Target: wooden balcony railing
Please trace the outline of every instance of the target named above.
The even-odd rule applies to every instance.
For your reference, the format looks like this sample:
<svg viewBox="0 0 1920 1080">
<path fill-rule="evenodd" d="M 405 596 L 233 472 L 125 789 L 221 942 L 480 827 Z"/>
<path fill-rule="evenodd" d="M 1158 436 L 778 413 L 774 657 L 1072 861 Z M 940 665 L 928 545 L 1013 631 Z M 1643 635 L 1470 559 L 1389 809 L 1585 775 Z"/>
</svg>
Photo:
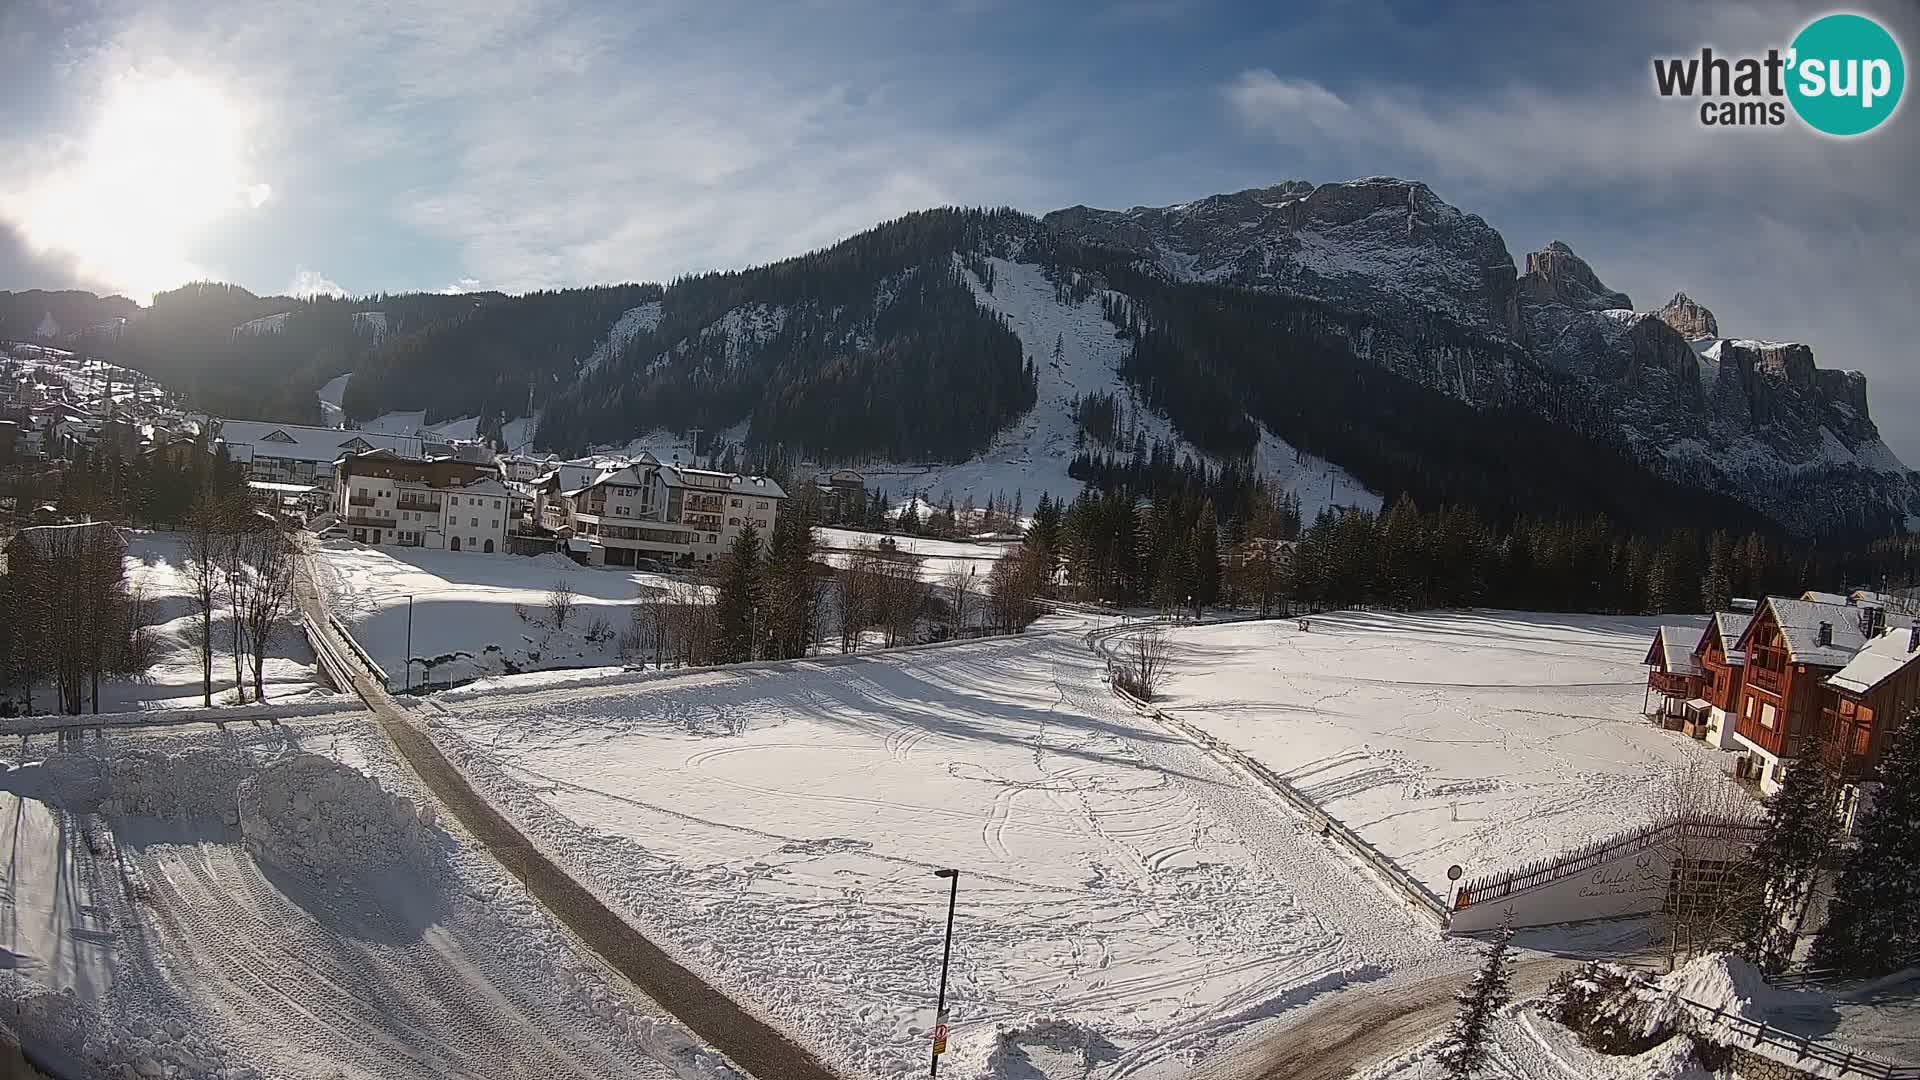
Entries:
<svg viewBox="0 0 1920 1080">
<path fill-rule="evenodd" d="M 1746 679 L 1748 683 L 1762 689 L 1777 693 L 1781 690 L 1784 680 L 1784 672 L 1780 670 L 1758 666 L 1750 666 L 1746 672 Z"/>
<path fill-rule="evenodd" d="M 1650 672 L 1649 685 L 1657 692 L 1670 697 L 1691 698 L 1699 696 L 1703 682 L 1700 676 L 1683 673 Z"/>
</svg>

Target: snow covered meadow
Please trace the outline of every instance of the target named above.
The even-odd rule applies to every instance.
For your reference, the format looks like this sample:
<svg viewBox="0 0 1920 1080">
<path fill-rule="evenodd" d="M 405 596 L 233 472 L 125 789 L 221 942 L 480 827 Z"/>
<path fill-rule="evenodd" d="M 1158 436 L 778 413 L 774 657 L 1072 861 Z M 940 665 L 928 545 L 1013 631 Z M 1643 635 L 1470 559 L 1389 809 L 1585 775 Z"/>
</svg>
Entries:
<svg viewBox="0 0 1920 1080">
<path fill-rule="evenodd" d="M 331 541 L 316 547 L 312 563 L 315 579 L 329 594 L 331 609 L 399 687 L 406 670 L 410 597 L 412 659 L 436 661 L 427 671 L 416 661 L 411 679 L 445 683 L 511 672 L 617 664 L 617 634 L 626 627 L 630 605 L 645 592 L 657 594 L 681 579 L 659 574 L 579 566 L 556 554 L 529 557 L 448 552 L 421 548 L 370 547 L 345 541 Z M 558 627 L 548 605 L 550 591 L 563 580 L 575 594 L 574 609 Z"/>
<path fill-rule="evenodd" d="M 952 988 L 956 1059 L 1004 1072 L 1070 1043 L 1081 1074 L 1175 1076 L 1248 1025 L 1327 990 L 1458 952 L 1281 807 L 1249 790 L 1204 753 L 1113 700 L 1080 628 L 1045 629 L 1028 634 L 865 657 L 749 666 L 513 694 L 458 693 L 424 699 L 433 735 L 482 790 L 557 859 L 674 954 L 853 1076 L 904 1076 L 923 1068 L 947 898 L 935 867 L 961 871 Z"/>
<path fill-rule="evenodd" d="M 1447 894 L 1446 867 L 1457 862 L 1471 875 L 1546 856 L 1650 820 L 1652 785 L 1689 760 L 1704 760 L 1723 770 L 1716 750 L 1648 724 L 1641 712 L 1646 677 L 1642 662 L 1658 619 L 1474 610 L 1424 613 L 1343 613 L 1313 616 L 1305 633 L 1290 620 L 1195 626 L 1174 629 L 1169 674 L 1155 704 L 1262 762 L 1437 894 Z"/>
<path fill-rule="evenodd" d="M 728 1080 L 739 1075 L 586 954 L 494 863 L 436 822 L 431 801 L 365 714 L 342 714 L 273 725 L 118 733 L 77 743 L 41 738 L 0 752 L 0 844 L 12 853 L 0 876 L 10 902 L 0 911 L 0 1008 L 30 1054 L 62 1076 L 328 1080 L 343 1076 L 479 1077 L 548 1076 Z"/>
</svg>

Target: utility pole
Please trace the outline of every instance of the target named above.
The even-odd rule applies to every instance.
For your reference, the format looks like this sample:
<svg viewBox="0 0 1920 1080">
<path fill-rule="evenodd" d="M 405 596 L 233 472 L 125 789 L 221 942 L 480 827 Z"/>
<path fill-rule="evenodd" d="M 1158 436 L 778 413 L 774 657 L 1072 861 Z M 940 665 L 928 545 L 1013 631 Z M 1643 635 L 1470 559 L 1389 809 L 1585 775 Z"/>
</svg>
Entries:
<svg viewBox="0 0 1920 1080">
<path fill-rule="evenodd" d="M 950 894 L 945 943 L 937 1003 L 936 1022 L 933 1036 L 930 1078 L 937 1077 L 940 1056 L 945 1052 L 948 1034 L 948 1023 L 945 999 L 950 961 L 955 907 L 957 902 L 958 869 L 947 868 L 934 871 L 936 877 L 950 879 Z"/>
<path fill-rule="evenodd" d="M 411 635 L 413 620 L 413 597 L 410 593 L 407 598 L 408 602 L 408 611 L 406 644 L 405 673 L 403 677 L 404 692 L 410 691 L 410 681 L 411 665 L 413 661 L 411 650 Z"/>
<path fill-rule="evenodd" d="M 690 463 L 692 467 L 699 468 L 698 452 L 699 448 L 699 437 L 704 429 L 696 426 L 688 429 L 691 447 Z"/>
</svg>

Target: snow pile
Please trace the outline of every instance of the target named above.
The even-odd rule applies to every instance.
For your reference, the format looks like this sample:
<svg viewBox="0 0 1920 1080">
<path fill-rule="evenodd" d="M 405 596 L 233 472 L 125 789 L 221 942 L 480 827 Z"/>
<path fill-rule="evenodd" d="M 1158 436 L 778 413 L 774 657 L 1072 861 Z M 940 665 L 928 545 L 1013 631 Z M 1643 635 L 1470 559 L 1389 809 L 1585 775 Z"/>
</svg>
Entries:
<svg viewBox="0 0 1920 1080">
<path fill-rule="evenodd" d="M 177 755 L 141 747 L 126 747 L 107 752 L 97 744 L 54 754 L 13 771 L 7 788 L 23 796 L 61 804 L 74 813 L 100 812 L 109 816 L 142 816 L 168 820 L 223 819 L 233 825 L 233 795 L 242 780 L 256 768 L 249 759 L 231 751 L 201 750 Z"/>
<path fill-rule="evenodd" d="M 1780 1008 L 1782 994 L 1768 986 L 1760 972 L 1743 958 L 1732 954 L 1708 954 L 1697 957 L 1659 980 L 1661 988 L 1674 995 L 1710 1009 L 1756 1021 L 1763 1021 Z"/>
<path fill-rule="evenodd" d="M 965 1029 L 951 1036 L 942 1071 L 958 1080 L 1010 1080 L 1040 1076 L 1085 1075 L 1119 1056 L 1119 1050 L 1101 1029 L 1063 1017 L 1039 1017 L 1016 1022 L 1004 1021 Z"/>
<path fill-rule="evenodd" d="M 347 874 L 400 861 L 415 868 L 431 865 L 435 846 L 433 809 L 387 793 L 373 779 L 326 756 L 297 752 L 273 762 L 238 786 L 238 818 L 241 831 L 255 857 L 321 875 Z"/>
<path fill-rule="evenodd" d="M 145 1017 L 127 1020 L 81 999 L 71 987 L 55 991 L 36 987 L 8 994 L 10 1027 L 21 1042 L 34 1048 L 35 1056 L 55 1067 L 80 1068 L 76 1075 L 110 1077 L 119 1080 L 192 1080 L 259 1080 L 261 1074 L 250 1066 L 227 1063 L 225 1049 L 172 1016 L 156 1022 Z"/>
</svg>

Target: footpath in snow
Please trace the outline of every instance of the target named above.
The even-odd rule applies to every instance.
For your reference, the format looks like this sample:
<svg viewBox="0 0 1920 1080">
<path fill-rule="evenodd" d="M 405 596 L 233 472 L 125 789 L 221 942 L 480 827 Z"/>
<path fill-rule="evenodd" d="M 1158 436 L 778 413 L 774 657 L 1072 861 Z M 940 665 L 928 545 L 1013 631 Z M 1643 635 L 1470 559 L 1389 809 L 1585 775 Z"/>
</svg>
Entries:
<svg viewBox="0 0 1920 1080">
<path fill-rule="evenodd" d="M 194 1078 L 477 1077 L 625 1077 L 728 1080 L 738 1074 L 622 981 L 605 975 L 495 863 L 459 845 L 369 719 L 303 721 L 275 729 L 116 734 L 78 744 L 38 738 L 6 752 L 0 775 L 0 842 L 7 850 L 0 1010 L 27 1050 L 61 1075 Z"/>
<path fill-rule="evenodd" d="M 956 1074 L 1055 1075 L 1065 1054 L 1072 1075 L 1177 1076 L 1246 1026 L 1336 987 L 1460 952 L 1281 808 L 1243 785 L 1203 753 L 1113 701 L 1080 634 L 1059 632 L 935 647 L 861 660 L 702 671 L 619 685 L 503 695 L 466 694 L 421 705 L 435 737 L 489 799 L 652 938 L 853 1076 L 906 1076 L 924 1068 L 947 895 L 932 870 L 949 865 L 961 871 L 952 986 Z"/>
<path fill-rule="evenodd" d="M 1654 810 L 1653 790 L 1688 760 L 1704 760 L 1723 771 L 1715 750 L 1649 724 L 1640 711 L 1645 682 L 1642 660 L 1657 619 L 1474 610 L 1436 613 L 1342 613 L 1312 617 L 1307 633 L 1288 620 L 1178 628 L 1159 706 L 1260 761 L 1439 895 L 1447 894 L 1447 867 L 1458 862 L 1470 876 L 1549 855 L 1647 822 Z"/>
</svg>

